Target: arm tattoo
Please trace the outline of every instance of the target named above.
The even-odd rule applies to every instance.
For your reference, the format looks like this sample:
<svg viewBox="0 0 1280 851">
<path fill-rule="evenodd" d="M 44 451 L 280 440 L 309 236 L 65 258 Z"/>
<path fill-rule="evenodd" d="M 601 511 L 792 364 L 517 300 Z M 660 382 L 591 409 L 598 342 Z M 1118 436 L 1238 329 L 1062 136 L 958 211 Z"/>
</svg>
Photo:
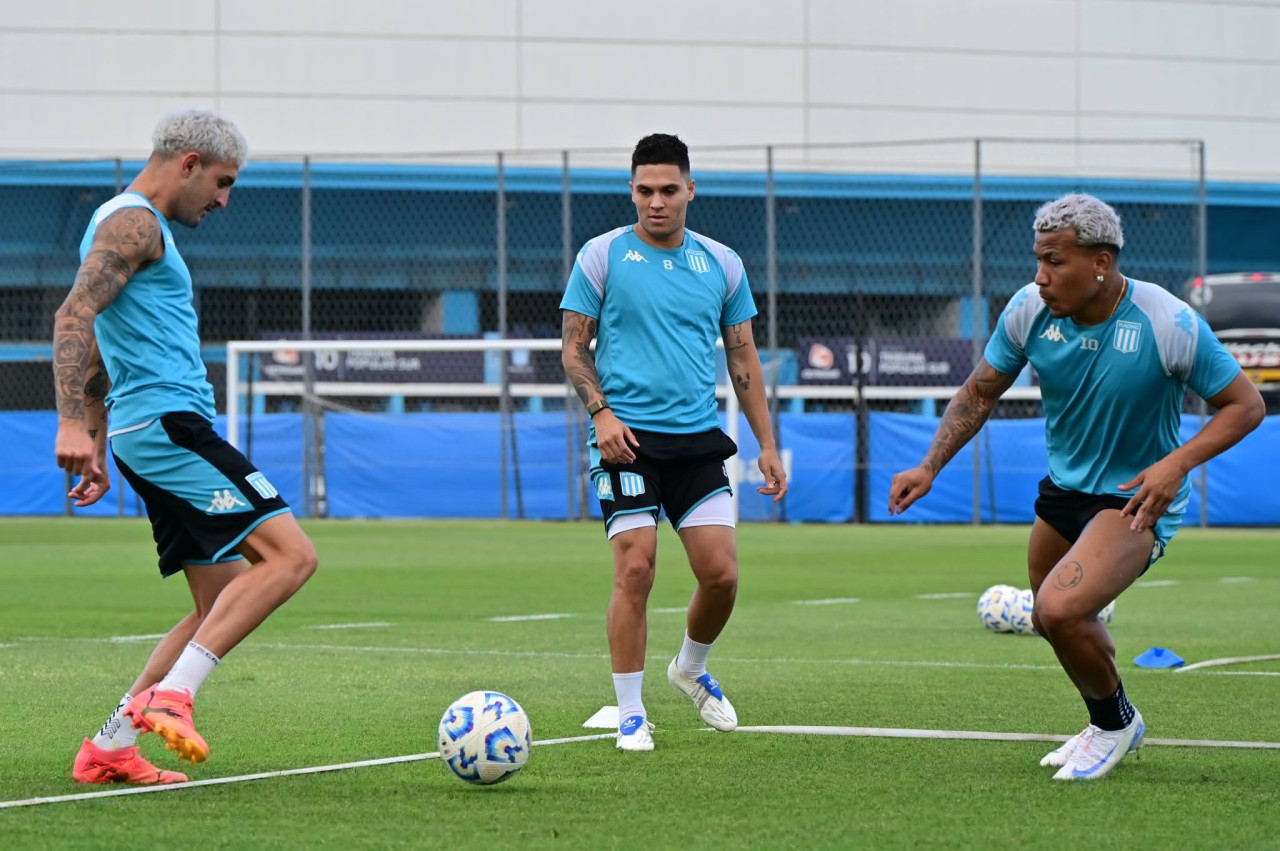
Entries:
<svg viewBox="0 0 1280 851">
<path fill-rule="evenodd" d="M 1015 377 L 998 373 L 983 360 L 948 405 L 922 466 L 936 475 L 973 436 L 977 434 L 990 415 L 999 397 L 1011 384 Z"/>
<path fill-rule="evenodd" d="M 105 401 L 111 385 L 104 361 L 99 357 L 91 367 L 91 374 L 84 384 L 84 398 L 86 426 L 90 437 L 96 437 L 99 430 L 106 426 L 108 417 Z"/>
<path fill-rule="evenodd" d="M 86 391 L 84 380 L 90 368 L 91 351 L 95 346 L 94 323 L 95 316 L 108 307 L 132 275 L 144 265 L 160 257 L 163 252 L 162 231 L 154 214 L 143 208 L 132 207 L 123 209 L 107 218 L 97 229 L 93 245 L 81 265 L 72 288 L 55 316 L 54 349 L 55 388 L 58 411 L 61 417 L 84 419 Z"/>
<path fill-rule="evenodd" d="M 576 312 L 565 310 L 562 327 L 562 362 L 567 376 L 584 405 L 604 398 L 593 352 L 590 347 L 591 340 L 596 336 L 598 325 L 597 320 Z"/>
<path fill-rule="evenodd" d="M 1076 561 L 1070 561 L 1054 571 L 1054 584 L 1058 589 L 1069 590 L 1079 585 L 1083 578 L 1084 572 L 1082 565 Z"/>
<path fill-rule="evenodd" d="M 740 374 L 734 376 L 735 383 L 736 383 L 741 391 L 745 391 L 749 389 L 750 385 L 750 374 Z"/>
<path fill-rule="evenodd" d="M 748 343 L 743 338 L 742 328 L 745 323 L 740 323 L 724 330 L 731 333 L 733 339 L 731 340 L 726 337 L 724 341 L 725 349 L 726 353 L 738 349 L 745 347 Z"/>
</svg>

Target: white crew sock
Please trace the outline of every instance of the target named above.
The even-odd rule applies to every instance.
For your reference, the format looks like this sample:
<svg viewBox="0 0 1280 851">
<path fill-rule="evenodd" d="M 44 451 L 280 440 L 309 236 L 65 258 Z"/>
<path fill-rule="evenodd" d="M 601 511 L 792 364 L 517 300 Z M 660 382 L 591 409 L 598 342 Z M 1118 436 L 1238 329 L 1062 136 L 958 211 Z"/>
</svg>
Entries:
<svg viewBox="0 0 1280 851">
<path fill-rule="evenodd" d="M 647 717 L 642 698 L 642 687 L 644 672 L 642 671 L 632 673 L 612 674 L 619 712 L 619 723 L 633 715 L 639 715 Z"/>
<path fill-rule="evenodd" d="M 692 640 L 686 633 L 683 644 L 676 661 L 676 668 L 690 678 L 696 679 L 706 673 L 706 664 L 708 656 L 714 644 L 703 644 Z"/>
<path fill-rule="evenodd" d="M 156 688 L 162 691 L 179 691 L 185 689 L 194 697 L 200 687 L 220 661 L 219 657 L 192 640 L 183 651 L 180 657 Z"/>
<path fill-rule="evenodd" d="M 110 750 L 134 746 L 140 732 L 133 728 L 130 721 L 124 715 L 124 711 L 133 700 L 133 696 L 126 693 L 116 708 L 98 732 L 92 739 L 93 744 L 100 748 Z"/>
</svg>

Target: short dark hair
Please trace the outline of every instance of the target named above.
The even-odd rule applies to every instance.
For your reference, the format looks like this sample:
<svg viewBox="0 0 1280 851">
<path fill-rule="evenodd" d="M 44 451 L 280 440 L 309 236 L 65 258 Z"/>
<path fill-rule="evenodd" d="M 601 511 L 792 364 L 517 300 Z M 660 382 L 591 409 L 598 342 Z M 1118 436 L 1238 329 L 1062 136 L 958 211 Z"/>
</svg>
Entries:
<svg viewBox="0 0 1280 851">
<path fill-rule="evenodd" d="M 687 176 L 690 170 L 688 146 L 675 135 L 657 133 L 649 135 L 639 140 L 633 152 L 631 171 L 633 176 L 640 165 L 663 165 L 672 164 L 678 166 L 683 174 Z"/>
</svg>

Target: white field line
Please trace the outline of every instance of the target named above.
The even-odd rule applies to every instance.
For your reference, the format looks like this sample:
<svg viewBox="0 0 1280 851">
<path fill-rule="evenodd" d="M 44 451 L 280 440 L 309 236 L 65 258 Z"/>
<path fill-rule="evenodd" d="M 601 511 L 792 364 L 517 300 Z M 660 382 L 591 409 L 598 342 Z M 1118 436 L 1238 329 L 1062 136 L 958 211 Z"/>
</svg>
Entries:
<svg viewBox="0 0 1280 851">
<path fill-rule="evenodd" d="M 978 597 L 978 594 L 969 592 L 954 592 L 952 593 L 943 593 L 923 594 L 915 595 L 916 599 L 928 600 L 947 599 L 965 599 Z"/>
<path fill-rule="evenodd" d="M 1202 661 L 1177 669 L 1179 673 L 1211 667 L 1263 661 L 1271 661 L 1280 660 L 1280 654 L 1268 654 L 1255 656 L 1229 657 Z"/>
<path fill-rule="evenodd" d="M 281 777 L 323 773 L 359 768 L 434 759 L 440 757 L 438 752 L 427 753 L 277 771 L 208 779 L 174 784 L 129 787 L 100 791 L 0 802 L 0 808 L 11 808 L 77 801 L 126 795 L 164 792 Z M 534 741 L 533 746 L 561 744 L 616 738 L 616 732 Z"/>
<path fill-rule="evenodd" d="M 363 622 L 361 623 L 344 623 L 321 625 L 303 626 L 302 629 L 317 630 L 330 630 L 349 629 L 372 628 L 387 628 L 394 625 L 388 622 Z"/>
<path fill-rule="evenodd" d="M 1000 741 L 1064 742 L 1071 736 L 1052 734 L 1016 733 L 860 727 L 804 726 L 749 726 L 737 728 L 737 732 L 759 732 L 763 733 L 888 738 L 945 739 Z M 1163 746 L 1236 748 L 1243 749 L 1280 749 L 1280 742 L 1193 740 L 1146 738 L 1143 744 Z"/>
<path fill-rule="evenodd" d="M 814 606 L 821 605 L 851 604 L 860 602 L 860 598 L 825 598 L 827 599 L 804 600 L 795 600 L 790 602 L 794 605 Z"/>
<path fill-rule="evenodd" d="M 142 635 L 120 636 L 116 636 L 106 639 L 109 643 L 128 643 L 148 641 L 154 641 L 165 637 L 166 634 L 140 634 Z"/>
<path fill-rule="evenodd" d="M 356 653 L 389 653 L 446 656 L 485 656 L 505 658 L 553 658 L 598 660 L 610 658 L 607 653 L 559 651 L 527 651 L 362 645 L 322 644 L 248 641 L 238 646 L 248 649 L 351 652 Z M 990 663 L 935 660 L 896 660 L 849 658 L 822 659 L 779 657 L 747 657 L 715 656 L 715 664 L 865 666 L 904 667 L 985 670 L 1034 670 L 1060 672 L 1062 668 L 1053 664 Z M 114 639 L 35 637 L 20 637 L 18 641 L 26 643 L 51 642 L 89 643 L 107 643 Z M 1271 672 L 1245 672 L 1203 671 L 1204 675 L 1250 675 L 1271 676 Z M 1166 675 L 1165 670 L 1135 668 L 1131 673 Z M 670 654 L 649 654 L 646 659 L 669 662 Z M 1198 665 L 1174 669 L 1180 671 L 1197 669 Z"/>
<path fill-rule="evenodd" d="M 1150 580 L 1148 581 L 1135 582 L 1133 587 L 1164 587 L 1175 586 L 1181 583 L 1177 580 Z"/>
<path fill-rule="evenodd" d="M 678 613 L 683 614 L 687 612 L 687 607 L 670 607 L 666 608 L 661 608 L 651 609 L 649 613 L 658 614 L 674 614 Z"/>
<path fill-rule="evenodd" d="M 486 618 L 487 621 L 494 622 L 508 622 L 541 621 L 554 620 L 572 618 L 576 616 L 574 614 L 564 613 L 550 613 L 546 614 L 539 614 L 512 616 L 499 616 Z"/>
</svg>

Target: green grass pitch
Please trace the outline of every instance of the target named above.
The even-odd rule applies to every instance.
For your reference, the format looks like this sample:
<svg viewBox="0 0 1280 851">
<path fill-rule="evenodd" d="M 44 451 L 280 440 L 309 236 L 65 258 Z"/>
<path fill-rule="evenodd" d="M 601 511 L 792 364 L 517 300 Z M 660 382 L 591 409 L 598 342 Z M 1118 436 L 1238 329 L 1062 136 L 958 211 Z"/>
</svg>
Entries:
<svg viewBox="0 0 1280 851">
<path fill-rule="evenodd" d="M 646 704 L 657 729 L 653 754 L 622 754 L 607 739 L 536 748 L 525 771 L 491 789 L 467 786 L 434 760 L 165 792 L 0 810 L 0 834 L 7 848 L 135 848 L 154 841 L 206 848 L 638 848 L 1070 848 L 1105 843 L 1113 847 L 1280 848 L 1280 751 L 1151 746 L 1094 785 L 1055 783 L 1037 761 L 1052 745 L 1028 742 L 826 737 L 705 731 L 690 703 L 665 682 L 665 668 L 683 636 L 681 613 L 694 585 L 676 537 L 664 527 L 651 608 Z M 207 763 L 183 767 L 195 780 L 432 752 L 438 719 L 452 699 L 478 687 L 508 692 L 525 706 L 537 739 L 585 735 L 581 722 L 613 699 L 603 618 L 612 580 L 608 549 L 598 524 L 320 521 L 306 523 L 322 559 L 313 581 L 225 659 L 198 696 L 197 720 L 213 751 Z M 1084 706 L 1041 639 L 988 633 L 974 614 L 977 594 L 1000 581 L 1025 588 L 1025 528 L 933 528 L 747 525 L 739 531 L 741 578 L 737 609 L 710 662 L 745 725 L 818 725 L 1072 734 L 1087 720 Z M 8 519 L 0 528 L 0 802 L 92 791 L 69 780 L 70 763 L 82 737 L 93 733 L 141 667 L 153 642 L 106 639 L 164 632 L 189 608 L 183 580 L 159 581 L 148 526 L 136 520 Z M 1131 658 L 1151 646 L 1170 647 L 1189 661 L 1280 653 L 1278 532 L 1188 529 L 1147 578 L 1120 598 L 1113 627 L 1125 686 L 1156 738 L 1280 742 L 1280 661 L 1179 673 L 1137 669 Z M 177 763 L 149 736 L 143 750 L 164 768 Z M 488 618 L 555 613 L 571 618 L 496 623 Z M 858 601 L 804 606 L 795 602 L 843 598 Z M 318 626 L 379 623 L 388 625 L 316 630 Z"/>
</svg>

